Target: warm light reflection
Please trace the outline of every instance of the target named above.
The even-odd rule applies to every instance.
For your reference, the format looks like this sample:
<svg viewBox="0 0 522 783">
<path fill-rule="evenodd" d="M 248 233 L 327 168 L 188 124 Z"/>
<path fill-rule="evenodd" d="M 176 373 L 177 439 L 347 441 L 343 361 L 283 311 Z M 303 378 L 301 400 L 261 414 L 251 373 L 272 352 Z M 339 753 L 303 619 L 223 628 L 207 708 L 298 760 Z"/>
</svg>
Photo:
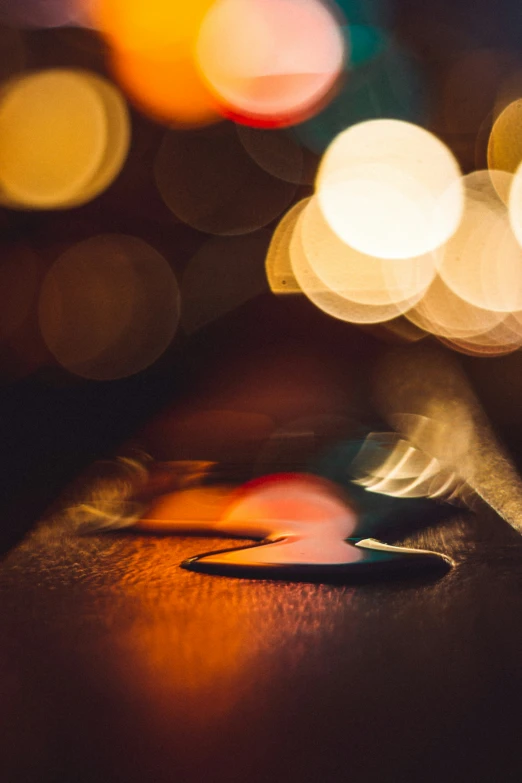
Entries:
<svg viewBox="0 0 522 783">
<path fill-rule="evenodd" d="M 513 176 L 506 172 L 494 171 L 495 189 L 489 171 L 477 171 L 464 177 L 463 182 L 465 190 L 465 207 L 461 223 L 455 235 L 436 254 L 439 273 L 445 284 L 458 296 L 478 308 L 506 313 L 522 310 L 522 251 L 511 230 L 507 208 L 497 194 L 500 183 L 507 193 Z"/>
<path fill-rule="evenodd" d="M 356 534 L 358 515 L 340 495 L 333 483 L 305 474 L 274 474 L 249 483 L 239 491 L 237 499 L 233 500 L 216 527 L 222 534 L 263 540 L 261 545 L 201 555 L 183 562 L 183 566 L 191 570 L 228 575 L 258 575 L 264 577 L 283 575 L 287 578 L 298 578 L 320 573 L 325 579 L 338 573 L 337 569 L 344 568 L 347 574 L 370 573 L 378 574 L 388 570 L 431 565 L 447 568 L 451 563 L 450 559 L 432 552 L 394 547 L 372 539 L 364 539 L 353 542 L 345 540 Z"/>
<path fill-rule="evenodd" d="M 463 199 L 458 165 L 448 148 L 434 136 L 418 126 L 395 120 L 374 120 L 351 127 L 336 137 L 325 153 L 318 174 L 316 183 L 319 202 L 326 220 L 342 240 L 360 252 L 386 259 L 410 258 L 423 255 L 447 241 L 457 229 L 461 215 Z"/>
<path fill-rule="evenodd" d="M 165 351 L 174 336 L 179 318 L 179 292 L 173 272 L 164 258 L 141 239 L 122 235 L 100 235 L 73 246 L 55 262 L 45 280 L 40 297 L 39 314 L 40 326 L 45 342 L 59 363 L 75 374 L 92 379 L 107 380 L 131 375 L 148 367 Z"/>
<path fill-rule="evenodd" d="M 522 483 L 515 467 L 499 442 L 483 410 L 459 364 L 448 351 L 435 344 L 422 344 L 390 352 L 380 361 L 374 376 L 374 399 L 377 410 L 404 439 L 440 462 L 442 466 L 455 469 L 466 484 L 512 526 L 520 532 L 520 499 L 522 495 Z"/>
<path fill-rule="evenodd" d="M 333 636 L 340 628 L 350 640 L 357 628 L 357 618 L 350 610 L 351 592 L 301 584 L 287 584 L 283 592 L 280 585 L 265 582 L 256 586 L 210 579 L 185 572 L 177 567 L 180 559 L 198 551 L 201 542 L 161 538 L 137 537 L 128 545 L 124 568 L 114 568 L 114 590 L 133 617 L 118 628 L 111 643 L 111 655 L 103 657 L 107 679 L 122 693 L 133 693 L 129 708 L 125 706 L 129 729 L 147 758 L 153 758 L 158 749 L 170 748 L 173 767 L 181 770 L 181 777 L 203 779 L 215 753 L 223 749 L 223 731 L 231 737 L 231 749 L 238 739 L 236 727 L 243 723 L 248 726 L 256 700 L 260 671 L 267 667 L 271 674 L 263 686 L 266 698 L 271 704 L 284 705 L 288 673 L 286 650 L 293 661 L 309 657 L 311 648 L 318 644 L 318 628 L 324 616 L 329 618 L 327 633 Z M 172 726 L 179 727 L 178 741 L 186 742 L 188 749 L 180 768 L 179 749 L 172 741 Z M 204 745 L 202 764 L 200 751 Z"/>
<path fill-rule="evenodd" d="M 337 493 L 334 485 L 311 476 L 301 475 L 281 474 L 263 478 L 246 485 L 241 489 L 217 525 L 218 530 L 247 538 L 270 539 L 273 543 L 244 552 L 228 553 L 226 562 L 240 562 L 246 558 L 251 562 L 267 563 L 296 562 L 307 563 L 322 562 L 341 563 L 351 558 L 344 540 L 354 531 L 357 523 L 357 515 Z"/>
<path fill-rule="evenodd" d="M 455 501 L 458 497 L 463 483 L 456 470 L 441 464 L 439 460 L 429 455 L 394 433 L 370 433 L 350 467 L 352 473 L 357 476 L 356 482 L 371 492 L 394 497 L 413 498 L 442 498 Z"/>
<path fill-rule="evenodd" d="M 14 80 L 8 84 L 0 101 L 0 197 L 4 205 L 40 209 L 67 208 L 89 201 L 108 187 L 119 172 L 127 155 L 130 139 L 130 125 L 126 104 L 117 89 L 104 79 L 88 71 L 57 69 L 30 74 Z"/>
<path fill-rule="evenodd" d="M 155 531 L 170 530 L 180 534 L 184 532 L 195 535 L 199 531 L 206 533 L 215 529 L 218 521 L 224 513 L 229 504 L 234 490 L 229 486 L 196 487 L 169 493 L 156 499 L 143 514 L 136 527 Z"/>
<path fill-rule="evenodd" d="M 185 331 L 189 334 L 223 316 L 253 298 L 267 291 L 263 264 L 270 238 L 269 232 L 262 230 L 245 236 L 209 239 L 190 260 L 181 282 L 181 294 L 183 306 L 181 323 Z"/>
<path fill-rule="evenodd" d="M 257 165 L 243 147 L 232 123 L 185 133 L 171 131 L 166 134 L 156 158 L 154 170 L 157 187 L 166 205 L 182 221 L 203 232 L 225 236 L 247 234 L 265 226 L 280 215 L 289 205 L 296 191 L 296 186 L 271 176 Z"/>
<path fill-rule="evenodd" d="M 307 0 L 299 3 L 294 0 L 217 0 L 206 15 L 200 31 L 197 47 L 198 61 L 205 79 L 221 104 L 225 114 L 245 124 L 265 126 L 279 126 L 291 124 L 301 120 L 312 113 L 334 84 L 340 72 L 345 54 L 345 49 L 337 18 L 322 0 Z"/>
</svg>

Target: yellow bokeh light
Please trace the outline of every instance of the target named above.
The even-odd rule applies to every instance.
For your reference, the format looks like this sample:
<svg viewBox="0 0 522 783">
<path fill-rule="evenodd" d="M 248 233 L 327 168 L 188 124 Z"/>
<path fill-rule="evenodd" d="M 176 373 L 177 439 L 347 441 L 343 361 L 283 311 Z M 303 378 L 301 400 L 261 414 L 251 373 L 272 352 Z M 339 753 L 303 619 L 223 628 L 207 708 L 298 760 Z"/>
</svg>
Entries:
<svg viewBox="0 0 522 783">
<path fill-rule="evenodd" d="M 298 219 L 304 209 L 311 199 L 307 198 L 302 200 L 293 206 L 284 216 L 279 223 L 274 233 L 270 244 L 265 262 L 265 270 L 271 291 L 276 294 L 298 294 L 302 292 L 293 272 L 290 252 L 290 248 L 293 232 Z"/>
<path fill-rule="evenodd" d="M 24 76 L 9 83 L 0 104 L 0 198 L 6 206 L 36 209 L 70 208 L 91 200 L 108 187 L 122 168 L 130 145 L 130 121 L 125 101 L 117 89 L 104 79 L 88 71 L 55 69 Z"/>
<path fill-rule="evenodd" d="M 112 84 L 106 80 L 94 74 L 85 73 L 84 78 L 97 92 L 103 104 L 107 125 L 107 139 L 104 154 L 95 175 L 76 197 L 63 206 L 72 207 L 88 202 L 107 189 L 121 171 L 129 150 L 131 139 L 131 125 L 127 105 L 120 91 Z"/>
<path fill-rule="evenodd" d="M 197 51 L 199 65 L 207 82 L 228 115 L 246 124 L 275 126 L 289 124 L 302 120 L 318 105 L 334 84 L 342 68 L 344 56 L 344 43 L 338 20 L 326 5 L 319 0 L 297 3 L 293 0 L 217 0 L 206 15 L 198 38 Z"/>
<path fill-rule="evenodd" d="M 107 142 L 107 123 L 103 103 L 97 90 L 78 72 L 57 69 L 29 75 L 14 81 L 9 85 L 0 102 L 0 187 L 3 200 L 35 208 L 49 208 L 58 207 L 77 196 L 92 179 L 101 164 Z"/>
<path fill-rule="evenodd" d="M 514 173 L 522 161 L 522 99 L 513 102 L 503 110 L 496 120 L 491 131 L 488 144 L 488 167 L 493 170 L 499 170 Z"/>
<path fill-rule="evenodd" d="M 316 179 L 317 192 L 322 212 L 332 228 L 342 240 L 360 252 L 386 259 L 410 258 L 423 255 L 435 249 L 449 239 L 458 227 L 463 208 L 463 195 L 459 185 L 461 174 L 457 163 L 449 149 L 437 138 L 422 128 L 402 120 L 370 120 L 353 126 L 339 135 L 326 151 Z"/>
<path fill-rule="evenodd" d="M 508 211 L 493 185 L 489 170 L 485 170 L 472 173 L 463 178 L 466 199 L 464 213 L 458 230 L 445 246 L 436 252 L 439 273 L 444 282 L 455 294 L 476 307 L 497 312 L 511 313 L 522 310 L 522 250 L 516 240 L 510 225 Z M 494 175 L 495 182 L 500 184 L 505 192 L 509 191 L 512 175 L 506 172 L 496 171 Z"/>
<path fill-rule="evenodd" d="M 40 296 L 39 309 L 40 328 L 46 344 L 59 363 L 72 372 L 83 377 L 99 380 L 110 380 L 131 375 L 148 367 L 165 351 L 174 336 L 179 318 L 179 290 L 173 273 L 165 259 L 142 239 L 121 235 L 99 235 L 69 248 L 54 264 L 45 279 Z"/>
<path fill-rule="evenodd" d="M 508 203 L 510 192 L 511 180 L 505 178 L 496 172 L 504 172 L 515 173 L 522 162 L 522 132 L 521 128 L 522 116 L 522 98 L 512 102 L 500 113 L 495 122 L 489 136 L 487 151 L 487 162 L 492 182 L 498 194 L 504 203 Z"/>
</svg>

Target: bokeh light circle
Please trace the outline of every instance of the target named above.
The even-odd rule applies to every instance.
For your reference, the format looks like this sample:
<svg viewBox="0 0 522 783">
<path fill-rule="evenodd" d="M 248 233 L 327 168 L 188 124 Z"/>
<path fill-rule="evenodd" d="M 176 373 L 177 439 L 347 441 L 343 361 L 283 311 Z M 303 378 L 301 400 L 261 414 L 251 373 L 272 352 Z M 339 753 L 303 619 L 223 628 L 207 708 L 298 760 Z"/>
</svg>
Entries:
<svg viewBox="0 0 522 783">
<path fill-rule="evenodd" d="M 432 334 L 450 339 L 471 339 L 475 336 L 486 333 L 498 326 L 504 320 L 505 314 L 478 307 L 466 301 L 452 291 L 438 275 L 419 303 L 407 313 L 407 318 L 417 326 Z"/>
<path fill-rule="evenodd" d="M 518 243 L 522 248 L 522 162 L 516 170 L 510 184 L 508 196 L 508 205 L 510 226 Z M 494 179 L 494 184 L 498 179 Z"/>
<path fill-rule="evenodd" d="M 463 178 L 465 193 L 465 208 L 458 231 L 436 254 L 439 273 L 444 282 L 455 294 L 476 307 L 499 312 L 511 313 L 522 310 L 522 249 L 517 242 L 511 227 L 507 208 L 497 193 L 499 186 L 506 194 L 511 188 L 512 175 L 507 172 L 495 171 L 492 176 L 488 170 L 475 171 Z"/>
<path fill-rule="evenodd" d="M 514 173 L 522 161 L 522 98 L 509 104 L 496 119 L 490 134 L 488 145 L 488 169 L 493 170 L 499 170 Z"/>
<path fill-rule="evenodd" d="M 126 101 L 120 91 L 108 81 L 94 74 L 85 72 L 83 76 L 85 81 L 95 89 L 103 105 L 107 126 L 107 137 L 104 153 L 99 166 L 93 177 L 76 197 L 71 199 L 68 203 L 63 205 L 68 207 L 77 206 L 93 199 L 108 188 L 120 173 L 128 154 L 131 141 L 131 123 Z"/>
<path fill-rule="evenodd" d="M 349 299 L 353 302 L 370 305 L 387 305 L 405 302 L 425 291 L 433 280 L 436 270 L 433 254 L 427 254 L 422 257 L 392 260 L 374 257 L 359 252 L 343 242 L 331 228 L 325 219 L 319 206 L 317 197 L 312 198 L 301 219 L 301 239 L 310 266 L 319 279 L 330 289 Z"/>
<path fill-rule="evenodd" d="M 0 198 L 6 206 L 34 209 L 74 208 L 93 199 L 110 185 L 123 167 L 130 145 L 131 129 L 127 105 L 119 90 L 108 81 L 90 71 L 55 69 L 20 77 L 9 82 L 0 101 Z"/>
<path fill-rule="evenodd" d="M 194 127 L 214 122 L 219 118 L 214 100 L 203 82 L 195 63 L 194 54 L 195 42 L 203 19 L 213 0 L 192 0 L 186 3 L 179 0 L 93 0 L 93 22 L 109 43 L 109 62 L 114 75 L 139 109 L 158 121 L 181 126 Z"/>
<path fill-rule="evenodd" d="M 287 129 L 263 129 L 242 125 L 237 125 L 236 129 L 242 145 L 255 162 L 263 169 L 274 176 L 291 183 L 300 184 L 310 184 L 314 182 L 318 161 L 317 156 L 301 146 L 293 134 Z"/>
<path fill-rule="evenodd" d="M 346 53 L 345 44 L 336 15 L 323 1 L 315 0 L 217 0 L 205 16 L 197 42 L 197 57 L 203 75 L 227 115 L 245 124 L 276 127 L 295 123 L 312 114 L 334 85 L 341 71 Z"/>
<path fill-rule="evenodd" d="M 216 122 L 220 117 L 214 100 L 199 76 L 192 58 L 188 55 L 174 55 L 170 51 L 164 55 L 156 53 L 128 51 L 124 49 L 113 49 L 110 54 L 110 63 L 113 74 L 130 99 L 141 112 L 160 122 L 179 127 L 197 127 Z"/>
<path fill-rule="evenodd" d="M 302 292 L 293 272 L 290 249 L 293 233 L 298 219 L 311 199 L 307 197 L 296 204 L 282 217 L 273 235 L 268 250 L 265 262 L 265 270 L 269 286 L 272 292 L 276 294 L 298 294 Z"/>
<path fill-rule="evenodd" d="M 405 301 L 378 305 L 363 304 L 352 300 L 329 288 L 315 273 L 308 259 L 302 236 L 302 223 L 311 200 L 307 204 L 299 216 L 293 231 L 290 247 L 290 255 L 294 276 L 299 286 L 312 303 L 329 315 L 346 322 L 362 324 L 373 324 L 388 321 L 407 311 L 420 299 L 424 292 L 423 289 L 415 296 Z"/>
<path fill-rule="evenodd" d="M 32 74 L 13 80 L 7 87 L 0 101 L 0 186 L 3 199 L 34 208 L 50 208 L 57 207 L 76 197 L 95 175 L 101 164 L 107 142 L 107 123 L 102 99 L 98 92 L 80 72 L 56 69 Z"/>
<path fill-rule="evenodd" d="M 321 210 L 329 224 L 342 240 L 360 252 L 382 258 L 395 259 L 421 256 L 435 249 L 449 239 L 458 227 L 463 207 L 463 196 L 460 186 L 461 174 L 457 163 L 450 151 L 440 140 L 419 126 L 396 120 L 371 120 L 354 126 L 338 136 L 326 151 L 317 176 L 316 185 Z"/>
<path fill-rule="evenodd" d="M 39 310 L 40 329 L 48 348 L 62 366 L 71 372 L 89 379 L 108 380 L 129 376 L 141 371 L 158 359 L 172 341 L 177 328 L 180 312 L 179 290 L 174 274 L 164 257 L 141 239 L 124 235 L 108 234 L 93 237 L 73 246 L 57 259 L 46 276 L 40 295 Z"/>
<path fill-rule="evenodd" d="M 241 235 L 254 231 L 265 226 L 280 215 L 289 206 L 298 186 L 273 177 L 255 163 L 240 142 L 234 127 L 230 122 L 189 132 L 168 131 L 165 136 L 156 158 L 154 170 L 157 187 L 165 203 L 175 216 L 192 227 L 207 233 L 225 236 Z"/>
</svg>

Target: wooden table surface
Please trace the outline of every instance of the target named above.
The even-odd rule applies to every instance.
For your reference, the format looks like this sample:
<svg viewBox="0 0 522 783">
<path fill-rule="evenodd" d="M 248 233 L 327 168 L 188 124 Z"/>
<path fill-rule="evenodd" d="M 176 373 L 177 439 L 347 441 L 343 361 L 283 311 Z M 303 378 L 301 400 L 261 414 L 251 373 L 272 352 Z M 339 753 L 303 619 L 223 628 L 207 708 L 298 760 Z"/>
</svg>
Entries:
<svg viewBox="0 0 522 783">
<path fill-rule="evenodd" d="M 521 714 L 522 688 L 522 539 L 493 515 L 456 515 L 408 540 L 453 554 L 459 564 L 439 581 L 343 586 L 239 580 L 190 573 L 178 567 L 183 558 L 224 545 L 222 540 L 118 534 L 81 536 L 49 518 L 7 555 L 0 567 L 0 724 L 2 781 L 32 783 L 193 782 L 402 781 L 520 781 L 522 773 Z"/>
</svg>

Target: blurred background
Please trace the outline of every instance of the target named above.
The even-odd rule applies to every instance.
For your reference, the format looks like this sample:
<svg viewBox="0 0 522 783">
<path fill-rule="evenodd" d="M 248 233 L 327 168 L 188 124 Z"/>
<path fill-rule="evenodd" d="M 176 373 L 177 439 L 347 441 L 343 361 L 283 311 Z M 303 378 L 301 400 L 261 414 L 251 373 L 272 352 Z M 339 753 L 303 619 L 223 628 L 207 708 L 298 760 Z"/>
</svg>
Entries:
<svg viewBox="0 0 522 783">
<path fill-rule="evenodd" d="M 519 242 L 522 213 L 522 11 L 512 0 L 441 0 L 427 5 L 409 0 L 275 0 L 265 3 L 234 0 L 185 2 L 151 0 L 0 0 L 0 405 L 4 485 L 0 547 L 3 551 L 23 535 L 71 478 L 127 441 L 136 441 L 158 459 L 244 459 L 252 443 L 274 444 L 274 433 L 308 417 L 372 417 L 368 386 L 373 362 L 391 345 L 439 339 L 459 356 L 496 427 L 516 457 L 522 442 L 522 417 L 518 403 L 522 389 L 522 253 Z M 207 432 L 205 455 L 192 447 Z"/>
</svg>

